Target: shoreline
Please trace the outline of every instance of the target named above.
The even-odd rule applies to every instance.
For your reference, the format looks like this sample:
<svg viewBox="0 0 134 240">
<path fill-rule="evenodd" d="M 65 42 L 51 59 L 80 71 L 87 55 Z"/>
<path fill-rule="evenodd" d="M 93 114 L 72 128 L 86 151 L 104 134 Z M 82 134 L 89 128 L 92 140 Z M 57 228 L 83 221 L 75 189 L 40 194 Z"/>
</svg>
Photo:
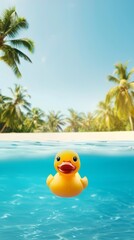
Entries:
<svg viewBox="0 0 134 240">
<path fill-rule="evenodd" d="M 68 142 L 75 141 L 79 142 L 83 141 L 87 142 L 88 141 L 134 141 L 134 132 L 132 131 L 120 131 L 118 132 L 78 132 L 56 133 L 1 133 L 0 136 L 0 141 L 38 141 L 42 142 L 51 141 L 59 141 Z"/>
</svg>

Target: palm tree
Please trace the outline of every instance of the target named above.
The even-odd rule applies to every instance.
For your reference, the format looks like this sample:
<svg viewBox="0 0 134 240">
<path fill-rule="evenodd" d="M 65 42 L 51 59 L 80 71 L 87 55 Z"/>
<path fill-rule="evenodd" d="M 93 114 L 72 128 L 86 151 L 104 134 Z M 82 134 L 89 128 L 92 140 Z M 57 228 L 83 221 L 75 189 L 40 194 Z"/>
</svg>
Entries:
<svg viewBox="0 0 134 240">
<path fill-rule="evenodd" d="M 2 128 L 4 124 L 2 121 L 2 114 L 5 107 L 6 101 L 10 100 L 10 98 L 3 95 L 2 94 L 0 90 L 0 128 Z"/>
<path fill-rule="evenodd" d="M 134 127 L 132 118 L 134 115 L 134 81 L 130 82 L 131 78 L 131 77 L 134 73 L 134 68 L 131 69 L 130 72 L 127 72 L 127 63 L 125 64 L 119 63 L 115 65 L 115 76 L 111 75 L 108 76 L 108 80 L 113 82 L 118 85 L 110 89 L 106 97 L 106 101 L 109 102 L 112 100 L 114 100 L 114 106 L 116 111 L 119 118 L 129 119 L 130 125 L 132 130 L 134 130 Z"/>
<path fill-rule="evenodd" d="M 86 131 L 86 132 L 94 130 L 93 129 L 93 117 L 91 113 L 90 112 L 86 114 L 84 112 L 82 115 L 81 126 L 80 130 L 82 131 Z"/>
<path fill-rule="evenodd" d="M 33 132 L 39 130 L 42 126 L 44 124 L 44 120 L 43 119 L 45 115 L 43 111 L 39 108 L 33 108 L 27 113 L 26 118 L 24 122 L 24 130 L 29 132 Z"/>
<path fill-rule="evenodd" d="M 0 47 L 1 53 L 0 60 L 4 61 L 7 65 L 12 68 L 13 71 L 18 78 L 21 77 L 21 73 L 18 67 L 20 63 L 20 58 L 22 58 L 27 61 L 31 62 L 30 58 L 24 53 L 17 48 L 19 47 L 23 47 L 32 53 L 34 50 L 34 45 L 33 41 L 27 38 L 22 38 L 18 39 L 15 38 L 18 33 L 22 30 L 28 28 L 28 23 L 25 18 L 21 17 L 18 17 L 18 16 L 14 7 L 11 8 L 7 9 L 6 9 L 0 19 Z"/>
<path fill-rule="evenodd" d="M 100 103 L 99 101 L 98 108 L 95 113 L 95 119 L 94 119 L 96 122 L 99 129 L 100 130 L 108 130 L 108 131 L 112 130 L 114 126 L 115 118 L 114 112 L 110 105 L 110 104 L 105 101 L 101 101 Z"/>
<path fill-rule="evenodd" d="M 68 125 L 66 129 L 64 130 L 67 131 L 78 132 L 80 127 L 81 127 L 82 115 L 82 113 L 78 113 L 74 110 L 72 109 L 68 109 L 70 115 L 71 116 L 66 118 Z"/>
<path fill-rule="evenodd" d="M 51 111 L 46 117 L 47 130 L 50 132 L 58 132 L 63 130 L 62 127 L 63 126 L 65 125 L 64 117 L 59 110 L 56 114 L 54 111 Z"/>
<path fill-rule="evenodd" d="M 2 95 L 1 90 L 0 93 L 0 108 L 3 109 L 4 109 L 5 102 L 9 100 L 10 100 L 10 98 L 6 96 Z"/>
<path fill-rule="evenodd" d="M 23 88 L 23 87 L 16 84 L 15 83 L 15 88 L 14 90 L 10 88 L 10 90 L 13 96 L 13 98 L 8 98 L 4 106 L 4 108 L 1 115 L 2 119 L 2 122 L 4 122 L 4 124 L 1 130 L 2 133 L 7 127 L 8 127 L 16 131 L 19 125 L 19 124 L 23 125 L 24 115 L 23 111 L 21 110 L 29 111 L 30 105 L 31 105 L 26 99 L 27 97 L 31 97 L 27 94 L 27 90 Z"/>
</svg>

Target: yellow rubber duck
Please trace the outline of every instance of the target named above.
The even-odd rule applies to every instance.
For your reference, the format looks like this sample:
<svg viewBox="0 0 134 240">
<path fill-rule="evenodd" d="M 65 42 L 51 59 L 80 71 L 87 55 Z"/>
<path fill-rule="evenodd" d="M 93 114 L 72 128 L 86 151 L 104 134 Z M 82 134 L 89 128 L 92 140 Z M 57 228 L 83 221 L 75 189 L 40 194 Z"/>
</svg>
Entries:
<svg viewBox="0 0 134 240">
<path fill-rule="evenodd" d="M 87 177 L 81 178 L 78 172 L 78 171 L 80 168 L 80 159 L 77 153 L 73 151 L 63 151 L 59 153 L 55 156 L 54 166 L 57 172 L 54 177 L 52 174 L 49 175 L 46 181 L 47 184 L 50 189 L 54 194 L 59 196 L 62 197 L 73 197 L 79 194 L 83 191 L 83 189 L 87 187 L 88 183 L 88 181 Z"/>
</svg>

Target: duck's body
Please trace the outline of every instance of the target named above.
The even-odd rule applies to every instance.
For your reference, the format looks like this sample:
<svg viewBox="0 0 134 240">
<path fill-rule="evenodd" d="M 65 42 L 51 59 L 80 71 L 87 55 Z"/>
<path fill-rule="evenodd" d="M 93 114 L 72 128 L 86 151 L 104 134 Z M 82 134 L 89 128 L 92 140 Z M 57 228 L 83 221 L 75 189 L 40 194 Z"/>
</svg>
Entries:
<svg viewBox="0 0 134 240">
<path fill-rule="evenodd" d="M 60 164 L 57 165 L 57 163 L 55 164 L 56 169 L 58 169 L 58 173 L 53 176 L 50 174 L 47 179 L 47 184 L 51 191 L 55 194 L 62 197 L 73 197 L 81 193 L 84 188 L 88 185 L 88 181 L 86 177 L 82 178 L 81 178 L 79 174 L 76 170 L 79 169 L 80 165 L 80 162 L 76 164 L 76 162 L 72 164 L 72 158 L 69 156 L 72 155 L 76 157 L 76 153 L 69 151 L 69 152 L 65 152 L 61 154 L 60 155 L 60 159 L 62 156 L 63 160 L 64 161 L 60 161 L 59 159 Z M 77 154 L 77 158 L 78 160 L 78 156 Z M 66 155 L 66 160 L 65 158 Z M 64 155 L 64 159 L 63 157 Z M 74 171 L 73 169 L 74 167 Z"/>
<path fill-rule="evenodd" d="M 85 178 L 82 179 L 78 173 L 77 173 L 69 178 L 61 175 L 58 172 L 55 176 L 49 175 L 48 180 L 47 178 L 47 183 L 51 191 L 55 194 L 62 197 L 72 197 L 77 195 L 81 193 L 83 189 L 87 186 L 87 179 Z"/>
</svg>

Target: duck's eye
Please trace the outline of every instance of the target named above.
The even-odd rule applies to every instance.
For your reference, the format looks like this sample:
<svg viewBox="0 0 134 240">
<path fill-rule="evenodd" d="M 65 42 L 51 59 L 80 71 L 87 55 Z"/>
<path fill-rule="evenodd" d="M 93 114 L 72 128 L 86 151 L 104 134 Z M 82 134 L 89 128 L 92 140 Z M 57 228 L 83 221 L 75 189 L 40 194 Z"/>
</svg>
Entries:
<svg viewBox="0 0 134 240">
<path fill-rule="evenodd" d="M 73 158 L 73 161 L 77 162 L 75 161 L 77 161 L 77 157 L 75 155 Z"/>
<path fill-rule="evenodd" d="M 59 156 L 55 159 L 58 161 L 60 161 L 60 157 Z"/>
</svg>

